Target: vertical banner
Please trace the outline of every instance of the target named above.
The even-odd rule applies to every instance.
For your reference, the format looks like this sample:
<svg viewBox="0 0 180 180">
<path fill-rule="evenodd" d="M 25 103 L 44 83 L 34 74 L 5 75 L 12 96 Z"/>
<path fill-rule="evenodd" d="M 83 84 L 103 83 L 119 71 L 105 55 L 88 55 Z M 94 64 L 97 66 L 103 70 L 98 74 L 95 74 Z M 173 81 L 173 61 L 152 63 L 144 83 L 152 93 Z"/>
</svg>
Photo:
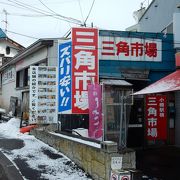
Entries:
<svg viewBox="0 0 180 180">
<path fill-rule="evenodd" d="M 159 95 L 155 96 L 146 96 L 146 138 L 149 140 L 166 140 L 167 138 L 167 99 L 165 95 Z"/>
<path fill-rule="evenodd" d="M 59 74 L 58 81 L 58 112 L 60 113 L 67 114 L 71 113 L 71 100 L 72 102 L 71 93 L 72 95 L 71 88 L 71 67 L 71 42 L 65 42 L 67 43 L 59 44 L 58 46 L 59 50 L 58 48 L 58 76 Z"/>
<path fill-rule="evenodd" d="M 30 69 L 30 120 L 31 124 L 33 124 L 37 122 L 38 105 L 38 67 L 36 66 L 31 66 Z"/>
<path fill-rule="evenodd" d="M 57 69 L 56 67 L 44 66 L 30 66 L 30 120 L 30 124 L 38 123 L 39 124 L 46 124 L 57 123 Z"/>
<path fill-rule="evenodd" d="M 93 138 L 94 139 L 101 139 L 103 134 L 102 125 L 102 95 L 101 86 L 98 84 L 90 84 L 89 86 L 88 84 L 88 88 L 89 110 L 89 137 Z"/>
<path fill-rule="evenodd" d="M 72 113 L 79 114 L 88 114 L 88 97 L 87 86 L 90 82 L 94 83 L 98 82 L 99 78 L 98 77 L 98 30 L 93 28 L 73 28 L 72 31 L 72 84 Z"/>
</svg>

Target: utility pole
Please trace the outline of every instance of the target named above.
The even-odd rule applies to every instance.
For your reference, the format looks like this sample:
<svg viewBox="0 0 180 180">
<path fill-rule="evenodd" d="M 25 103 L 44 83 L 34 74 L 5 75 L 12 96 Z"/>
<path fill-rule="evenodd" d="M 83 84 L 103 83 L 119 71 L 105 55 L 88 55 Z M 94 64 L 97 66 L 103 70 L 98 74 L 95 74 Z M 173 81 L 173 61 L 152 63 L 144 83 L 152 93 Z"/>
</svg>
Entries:
<svg viewBox="0 0 180 180">
<path fill-rule="evenodd" d="M 7 30 L 8 22 L 7 18 L 8 12 L 4 9 L 3 8 L 3 12 L 5 15 L 5 20 L 1 21 L 5 23 L 5 34 L 7 34 Z"/>
</svg>

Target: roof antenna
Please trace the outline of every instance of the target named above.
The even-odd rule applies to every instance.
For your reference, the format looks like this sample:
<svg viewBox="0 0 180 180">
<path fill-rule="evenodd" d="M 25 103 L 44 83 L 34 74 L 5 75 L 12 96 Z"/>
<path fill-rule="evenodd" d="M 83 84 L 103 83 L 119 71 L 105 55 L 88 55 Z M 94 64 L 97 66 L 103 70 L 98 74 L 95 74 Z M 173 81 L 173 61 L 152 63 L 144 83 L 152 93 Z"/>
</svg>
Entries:
<svg viewBox="0 0 180 180">
<path fill-rule="evenodd" d="M 5 34 L 7 34 L 7 27 L 8 23 L 7 18 L 8 12 L 4 9 L 3 8 L 3 12 L 5 15 L 5 20 L 1 21 L 5 23 Z"/>
</svg>

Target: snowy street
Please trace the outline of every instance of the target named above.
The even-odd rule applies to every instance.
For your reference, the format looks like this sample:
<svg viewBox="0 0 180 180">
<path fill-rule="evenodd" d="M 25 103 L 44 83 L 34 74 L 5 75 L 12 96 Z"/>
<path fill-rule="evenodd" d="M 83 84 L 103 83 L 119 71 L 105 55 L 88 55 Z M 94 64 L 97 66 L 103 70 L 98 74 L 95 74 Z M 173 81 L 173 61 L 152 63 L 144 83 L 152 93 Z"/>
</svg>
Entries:
<svg viewBox="0 0 180 180">
<path fill-rule="evenodd" d="M 84 180 L 91 179 L 79 168 L 69 159 L 54 149 L 40 141 L 33 136 L 28 134 L 23 134 L 19 132 L 19 127 L 20 119 L 11 118 L 8 122 L 0 124 L 0 151 L 4 153 L 7 158 L 10 159 L 20 172 L 25 180 L 37 180 L 41 179 L 46 180 L 75 180 L 73 179 Z"/>
</svg>

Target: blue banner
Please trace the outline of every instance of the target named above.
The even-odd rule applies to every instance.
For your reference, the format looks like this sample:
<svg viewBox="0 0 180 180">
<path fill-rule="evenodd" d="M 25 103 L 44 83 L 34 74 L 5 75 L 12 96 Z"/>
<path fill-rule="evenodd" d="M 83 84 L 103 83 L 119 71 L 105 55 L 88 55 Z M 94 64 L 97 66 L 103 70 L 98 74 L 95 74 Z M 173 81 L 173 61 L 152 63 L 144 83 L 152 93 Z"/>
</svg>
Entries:
<svg viewBox="0 0 180 180">
<path fill-rule="evenodd" d="M 67 43 L 59 44 L 58 51 L 59 51 L 58 56 L 58 112 L 62 113 L 67 114 L 71 113 L 71 100 L 72 102 L 71 93 L 72 95 L 71 90 L 72 79 L 71 74 L 72 69 L 71 64 L 72 63 L 71 58 L 71 51 L 72 47 L 71 42 L 65 42 Z"/>
</svg>

